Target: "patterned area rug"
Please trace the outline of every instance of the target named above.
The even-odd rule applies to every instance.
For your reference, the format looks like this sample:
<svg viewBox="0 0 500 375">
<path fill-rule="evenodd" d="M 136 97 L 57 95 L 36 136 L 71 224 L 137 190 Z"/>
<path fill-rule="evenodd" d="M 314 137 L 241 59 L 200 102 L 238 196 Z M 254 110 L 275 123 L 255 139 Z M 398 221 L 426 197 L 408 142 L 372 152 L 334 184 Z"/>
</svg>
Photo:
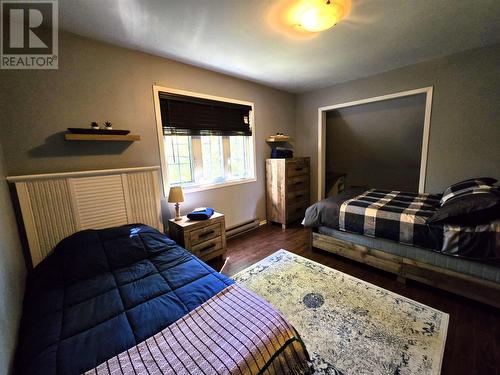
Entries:
<svg viewBox="0 0 500 375">
<path fill-rule="evenodd" d="M 439 374 L 446 338 L 449 315 L 425 305 L 284 250 L 279 251 L 233 276 L 237 282 L 260 295 L 276 307 L 295 326 L 306 345 L 313 363 L 315 374 L 373 374 L 416 375 Z"/>
</svg>

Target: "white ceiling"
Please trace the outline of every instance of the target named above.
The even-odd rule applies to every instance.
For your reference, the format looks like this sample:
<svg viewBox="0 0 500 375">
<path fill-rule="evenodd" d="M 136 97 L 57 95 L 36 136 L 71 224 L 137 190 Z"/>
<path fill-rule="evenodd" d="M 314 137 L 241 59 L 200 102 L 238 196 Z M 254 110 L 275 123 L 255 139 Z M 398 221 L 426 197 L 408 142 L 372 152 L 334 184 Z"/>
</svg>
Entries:
<svg viewBox="0 0 500 375">
<path fill-rule="evenodd" d="M 60 28 L 91 38 L 169 58 L 262 83 L 292 92 L 302 92 L 369 75 L 464 50 L 500 42 L 500 0 L 353 0 L 351 13 L 335 27 L 320 34 L 299 37 L 293 30 L 280 29 L 269 19 L 278 0 L 59 0 Z"/>
</svg>

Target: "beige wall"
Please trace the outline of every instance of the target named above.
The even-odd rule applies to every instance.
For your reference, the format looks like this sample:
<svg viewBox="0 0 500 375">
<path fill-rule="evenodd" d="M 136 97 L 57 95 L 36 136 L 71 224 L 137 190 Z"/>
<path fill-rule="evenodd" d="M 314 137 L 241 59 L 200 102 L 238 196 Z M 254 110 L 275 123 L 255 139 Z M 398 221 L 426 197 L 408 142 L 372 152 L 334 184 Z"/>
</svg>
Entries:
<svg viewBox="0 0 500 375">
<path fill-rule="evenodd" d="M 269 148 L 264 140 L 266 136 L 279 131 L 293 135 L 295 126 L 294 95 L 257 84 L 165 59 L 95 41 L 63 32 L 59 40 L 60 61 L 58 71 L 0 71 L 0 83 L 4 98 L 0 103 L 7 104 L 0 113 L 1 133 L 8 173 L 11 175 L 142 166 L 159 165 L 159 155 L 151 85 L 155 83 L 163 86 L 254 102 L 255 108 L 257 170 L 257 182 L 189 194 L 181 208 L 183 212 L 200 205 L 211 206 L 225 213 L 228 227 L 256 217 L 265 219 L 265 188 L 264 159 L 269 156 Z M 116 128 L 128 129 L 142 137 L 142 141 L 129 144 L 114 143 L 64 142 L 62 133 L 68 127 L 87 127 L 92 120 L 100 122 L 111 121 Z"/>
<path fill-rule="evenodd" d="M 22 308 L 22 301 L 23 297 L 26 271 L 13 210 L 7 183 L 5 179 L 5 171 L 1 144 L 0 147 L 0 229 L 0 272 L 0 374 L 9 374 L 11 369 L 14 356 L 15 347 L 17 340 L 17 334 Z"/>
<path fill-rule="evenodd" d="M 297 147 L 300 154 L 311 156 L 312 172 L 311 192 L 314 200 L 317 195 L 317 149 L 318 145 L 317 130 L 318 107 L 336 104 L 428 86 L 434 86 L 434 92 L 425 190 L 429 192 L 441 192 L 448 185 L 459 180 L 477 176 L 492 176 L 500 180 L 500 43 L 493 46 L 464 52 L 446 57 L 413 65 L 365 78 L 302 94 L 297 97 L 296 119 L 297 123 L 296 129 Z"/>
<path fill-rule="evenodd" d="M 60 36 L 60 68 L 56 71 L 0 71 L 0 106 L 0 133 L 3 144 L 8 175 L 152 165 L 159 165 L 159 158 L 152 97 L 152 83 L 175 88 L 255 102 L 258 182 L 188 194 L 186 203 L 182 205 L 183 212 L 200 205 L 209 205 L 227 214 L 228 227 L 254 217 L 265 218 L 264 160 L 270 153 L 264 139 L 267 135 L 280 131 L 296 136 L 297 155 L 312 157 L 312 194 L 314 199 L 317 191 L 317 107 L 428 86 L 435 86 L 427 170 L 426 191 L 439 193 L 449 183 L 472 176 L 490 175 L 500 178 L 499 118 L 500 74 L 498 64 L 500 45 L 469 51 L 296 96 L 264 86 L 169 60 L 95 41 L 63 32 Z M 116 128 L 125 128 L 142 135 L 142 141 L 130 144 L 64 142 L 62 133 L 69 126 L 87 126 L 91 120 L 113 122 Z"/>
</svg>

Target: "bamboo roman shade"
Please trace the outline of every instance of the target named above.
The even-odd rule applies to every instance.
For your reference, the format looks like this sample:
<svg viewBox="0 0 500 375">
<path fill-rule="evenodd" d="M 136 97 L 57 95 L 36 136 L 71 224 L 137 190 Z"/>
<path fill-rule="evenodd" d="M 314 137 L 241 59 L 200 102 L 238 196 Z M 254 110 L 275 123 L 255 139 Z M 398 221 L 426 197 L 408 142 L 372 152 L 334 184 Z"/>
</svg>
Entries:
<svg viewBox="0 0 500 375">
<path fill-rule="evenodd" d="M 165 135 L 210 135 L 241 136 L 248 136 L 252 134 L 249 120 L 250 116 L 251 106 L 206 99 L 181 95 L 166 93 L 159 93 L 163 133 Z"/>
</svg>

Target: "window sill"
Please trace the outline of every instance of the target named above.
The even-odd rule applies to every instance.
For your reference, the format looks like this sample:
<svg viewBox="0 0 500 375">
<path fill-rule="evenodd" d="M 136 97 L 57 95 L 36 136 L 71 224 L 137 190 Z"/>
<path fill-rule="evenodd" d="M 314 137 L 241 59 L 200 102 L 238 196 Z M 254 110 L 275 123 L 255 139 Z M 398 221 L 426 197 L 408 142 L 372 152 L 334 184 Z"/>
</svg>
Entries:
<svg viewBox="0 0 500 375">
<path fill-rule="evenodd" d="M 182 186 L 183 192 L 187 194 L 197 192 L 221 188 L 238 185 L 255 182 L 258 180 L 255 178 L 247 178 L 249 179 L 233 180 L 224 182 L 208 184 L 201 185 L 187 186 Z"/>
</svg>

